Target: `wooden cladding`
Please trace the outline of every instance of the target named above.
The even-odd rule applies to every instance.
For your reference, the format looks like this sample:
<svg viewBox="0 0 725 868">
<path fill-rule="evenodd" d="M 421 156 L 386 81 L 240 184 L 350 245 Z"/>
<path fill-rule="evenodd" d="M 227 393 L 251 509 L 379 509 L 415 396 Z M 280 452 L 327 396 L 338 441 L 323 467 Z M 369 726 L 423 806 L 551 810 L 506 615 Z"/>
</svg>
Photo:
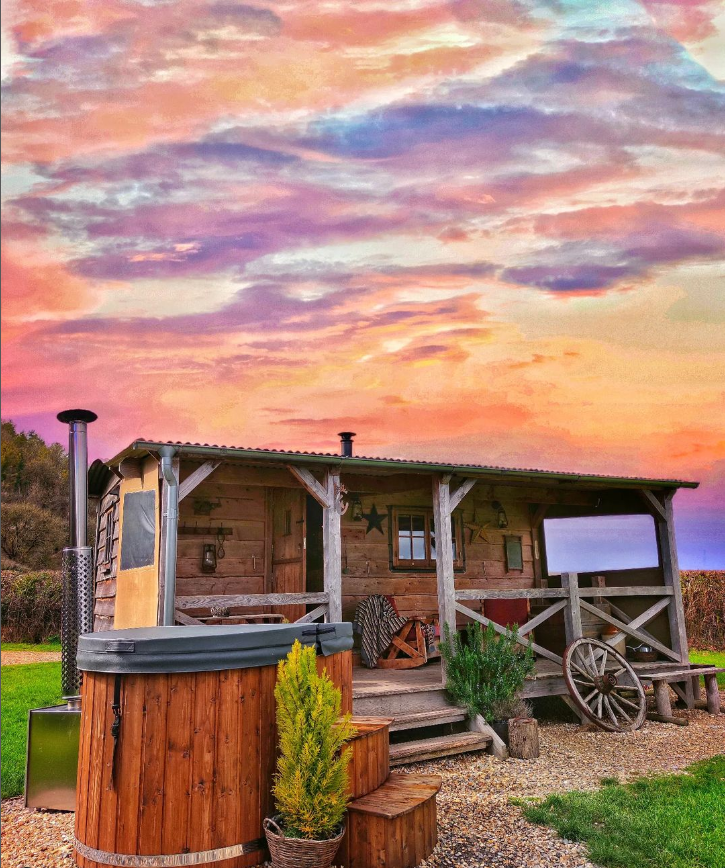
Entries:
<svg viewBox="0 0 725 868">
<path fill-rule="evenodd" d="M 274 693 L 276 665 L 214 672 L 133 674 L 121 677 L 121 732 L 117 750 L 115 784 L 112 784 L 113 740 L 111 735 L 115 674 L 84 673 L 75 827 L 76 838 L 85 846 L 108 853 L 151 855 L 192 853 L 243 844 L 251 848 L 246 854 L 210 863 L 218 868 L 244 868 L 262 863 L 267 856 L 261 820 L 272 813 L 271 789 L 277 746 Z M 318 669 L 324 668 L 343 694 L 343 712 L 352 710 L 352 663 L 350 651 L 317 659 Z M 101 863 L 76 854 L 78 868 L 101 868 Z"/>
<path fill-rule="evenodd" d="M 96 558 L 94 578 L 95 582 L 94 603 L 94 631 L 108 630 L 113 628 L 116 590 L 116 578 L 118 566 L 119 536 L 120 532 L 119 523 L 119 485 L 116 485 L 101 498 L 96 534 Z"/>
</svg>

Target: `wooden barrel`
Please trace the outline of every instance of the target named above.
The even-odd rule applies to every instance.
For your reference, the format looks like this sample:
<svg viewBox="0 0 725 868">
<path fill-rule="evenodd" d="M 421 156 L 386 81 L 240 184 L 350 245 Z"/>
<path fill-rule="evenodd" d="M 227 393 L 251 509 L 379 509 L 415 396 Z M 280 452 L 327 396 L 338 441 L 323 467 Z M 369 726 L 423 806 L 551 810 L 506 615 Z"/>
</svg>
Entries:
<svg viewBox="0 0 725 868">
<path fill-rule="evenodd" d="M 240 868 L 260 864 L 268 858 L 262 825 L 263 818 L 273 813 L 271 791 L 276 755 L 275 699 L 276 664 L 214 671 L 132 673 L 84 671 L 75 829 L 77 865 L 81 868 L 100 868 L 107 865 L 152 868 L 191 865 L 212 865 L 216 868 Z M 341 689 L 345 708 L 352 706 L 351 651 L 347 650 L 318 658 L 318 669 L 324 668 Z M 113 733 L 115 696 L 120 700 L 120 728 L 115 752 Z"/>
</svg>

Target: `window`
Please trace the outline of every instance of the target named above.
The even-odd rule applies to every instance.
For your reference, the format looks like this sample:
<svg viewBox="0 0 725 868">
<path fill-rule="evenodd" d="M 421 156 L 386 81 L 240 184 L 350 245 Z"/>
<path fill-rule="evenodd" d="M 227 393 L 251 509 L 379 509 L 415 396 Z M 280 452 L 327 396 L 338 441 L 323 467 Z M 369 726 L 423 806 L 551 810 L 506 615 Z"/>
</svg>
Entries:
<svg viewBox="0 0 725 868">
<path fill-rule="evenodd" d="M 393 508 L 391 525 L 393 537 L 393 567 L 415 569 L 434 569 L 436 560 L 436 544 L 434 520 L 432 510 L 404 508 Z M 461 521 L 456 514 L 451 517 L 454 567 L 463 568 Z"/>
<path fill-rule="evenodd" d="M 548 572 L 552 574 L 569 571 L 582 572 L 611 569 L 631 569 L 658 566 L 658 553 L 654 521 L 650 515 L 614 515 L 610 516 L 582 517 L 544 520 L 544 527 Z"/>
</svg>

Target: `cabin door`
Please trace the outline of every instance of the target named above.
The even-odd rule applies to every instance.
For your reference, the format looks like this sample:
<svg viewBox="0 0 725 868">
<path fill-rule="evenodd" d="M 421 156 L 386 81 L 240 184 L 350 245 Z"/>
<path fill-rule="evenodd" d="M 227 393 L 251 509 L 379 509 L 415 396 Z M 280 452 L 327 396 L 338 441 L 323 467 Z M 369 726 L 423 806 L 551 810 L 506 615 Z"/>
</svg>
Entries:
<svg viewBox="0 0 725 868">
<path fill-rule="evenodd" d="M 269 592 L 281 594 L 300 593 L 305 592 L 305 555 L 306 533 L 305 511 L 306 501 L 305 492 L 298 489 L 278 489 L 270 489 L 270 522 L 272 531 L 271 548 L 271 570 L 269 585 Z M 291 606 L 274 607 L 273 611 L 281 613 L 290 621 L 294 621 L 305 614 L 307 608 L 303 605 L 289 605 Z"/>
</svg>

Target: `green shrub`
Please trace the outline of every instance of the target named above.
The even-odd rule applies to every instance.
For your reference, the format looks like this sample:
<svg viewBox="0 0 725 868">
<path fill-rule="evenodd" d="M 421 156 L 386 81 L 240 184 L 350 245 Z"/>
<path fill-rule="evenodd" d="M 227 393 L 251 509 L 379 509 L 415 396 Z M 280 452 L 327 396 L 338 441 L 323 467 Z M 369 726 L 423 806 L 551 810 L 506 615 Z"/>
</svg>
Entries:
<svg viewBox="0 0 725 868">
<path fill-rule="evenodd" d="M 275 695 L 277 703 L 277 721 L 280 750 L 273 789 L 277 811 L 286 835 L 290 837 L 323 840 L 335 835 L 343 819 L 348 799 L 348 765 L 351 754 L 349 750 L 341 751 L 343 746 L 356 733 L 348 715 L 340 719 L 341 693 L 326 674 L 317 673 L 315 649 L 295 642 L 285 662 L 280 660 Z"/>
<path fill-rule="evenodd" d="M 0 576 L 0 589 L 2 596 L 2 640 L 9 642 L 41 643 L 60 634 L 62 588 L 61 573 L 52 571 L 30 572 L 20 572 L 3 570 Z"/>
<path fill-rule="evenodd" d="M 478 714 L 488 721 L 493 720 L 493 707 L 510 699 L 521 690 L 525 677 L 534 670 L 534 656 L 532 648 L 518 645 L 514 631 L 501 636 L 489 623 L 485 631 L 478 622 L 470 622 L 464 631 L 457 632 L 451 637 L 447 625 L 441 647 L 441 653 L 447 668 L 447 690 L 455 703 L 466 707 L 471 716 Z"/>
</svg>

